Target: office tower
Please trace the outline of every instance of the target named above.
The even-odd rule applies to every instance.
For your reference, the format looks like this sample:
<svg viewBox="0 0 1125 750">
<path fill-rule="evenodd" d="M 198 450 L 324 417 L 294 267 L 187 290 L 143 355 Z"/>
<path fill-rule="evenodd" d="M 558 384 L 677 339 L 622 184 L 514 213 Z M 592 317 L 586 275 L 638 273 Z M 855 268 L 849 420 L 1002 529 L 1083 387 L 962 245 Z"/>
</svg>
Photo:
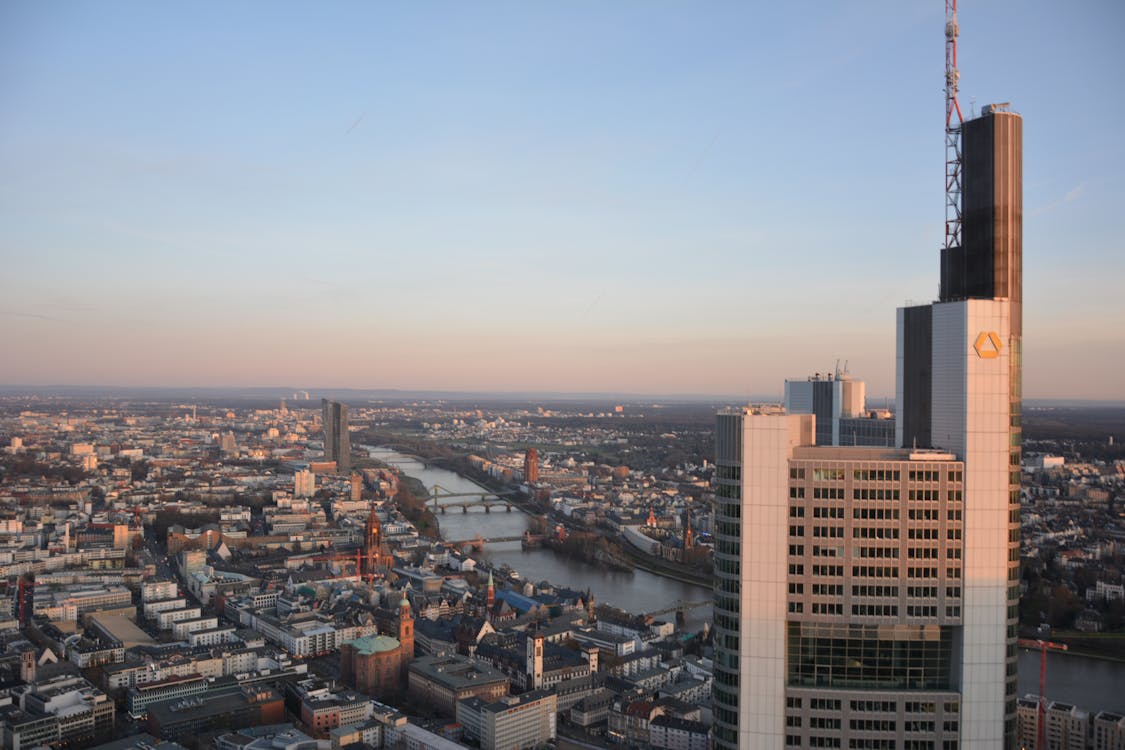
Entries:
<svg viewBox="0 0 1125 750">
<path fill-rule="evenodd" d="M 301 498 L 314 497 L 316 489 L 316 480 L 315 475 L 310 469 L 304 469 L 294 473 L 294 497 Z"/>
<path fill-rule="evenodd" d="M 537 483 L 539 479 L 539 462 L 537 448 L 528 448 L 525 453 L 524 466 L 524 482 L 530 485 Z"/>
<path fill-rule="evenodd" d="M 896 399 L 900 407 L 899 445 L 933 446 L 953 453 L 965 461 L 965 649 L 968 654 L 961 677 L 964 707 L 962 748 L 989 738 L 996 744 L 1015 745 L 1017 704 L 1016 681 L 1019 586 L 1019 511 L 1021 448 L 1022 260 L 1022 119 L 1005 105 L 984 106 L 980 117 L 962 123 L 963 176 L 961 246 L 942 250 L 940 301 L 898 310 L 899 350 Z M 997 736 L 996 716 L 1003 714 L 1002 737 Z"/>
<path fill-rule="evenodd" d="M 815 445 L 815 415 L 787 414 L 781 407 L 747 407 L 718 414 L 716 456 L 715 665 L 713 692 L 716 748 L 859 747 L 956 746 L 963 707 L 958 678 L 962 659 L 964 463 L 947 451 Z"/>
<path fill-rule="evenodd" d="M 936 303 L 897 311 L 897 448 L 818 445 L 819 414 L 792 414 L 777 406 L 726 410 L 717 416 L 716 469 L 714 740 L 715 748 L 844 747 L 928 747 L 968 749 L 1016 746 L 1016 639 L 1019 587 L 1021 209 L 1019 116 L 995 105 L 964 125 L 961 245 L 943 250 L 941 296 Z"/>
<path fill-rule="evenodd" d="M 348 417 L 347 406 L 338 402 L 322 399 L 322 425 L 324 433 L 325 461 L 336 461 L 336 472 L 347 472 L 350 468 L 350 437 L 348 429 Z"/>
<path fill-rule="evenodd" d="M 786 380 L 784 386 L 784 406 L 788 413 L 816 414 L 817 445 L 861 445 L 890 447 L 895 445 L 895 427 L 889 413 L 870 412 L 866 408 L 865 381 L 852 378 L 848 372 L 838 369 L 823 376 L 820 372 L 803 380 Z"/>
</svg>

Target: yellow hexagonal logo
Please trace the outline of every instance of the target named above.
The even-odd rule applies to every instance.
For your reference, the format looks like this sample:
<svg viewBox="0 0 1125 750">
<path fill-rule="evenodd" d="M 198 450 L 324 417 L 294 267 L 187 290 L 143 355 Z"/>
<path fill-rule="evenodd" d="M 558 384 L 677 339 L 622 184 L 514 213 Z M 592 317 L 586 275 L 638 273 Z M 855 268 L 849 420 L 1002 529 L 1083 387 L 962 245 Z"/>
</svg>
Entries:
<svg viewBox="0 0 1125 750">
<path fill-rule="evenodd" d="M 978 356 L 983 359 L 990 359 L 997 358 L 1000 353 L 1002 345 L 999 335 L 995 332 L 981 332 L 978 336 L 973 346 Z"/>
</svg>

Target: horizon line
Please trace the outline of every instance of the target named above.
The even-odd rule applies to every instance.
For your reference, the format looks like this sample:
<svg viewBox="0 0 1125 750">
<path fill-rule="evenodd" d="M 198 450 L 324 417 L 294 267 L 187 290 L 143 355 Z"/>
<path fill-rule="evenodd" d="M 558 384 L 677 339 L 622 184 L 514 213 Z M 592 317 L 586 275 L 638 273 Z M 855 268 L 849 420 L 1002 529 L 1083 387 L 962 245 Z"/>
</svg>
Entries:
<svg viewBox="0 0 1125 750">
<path fill-rule="evenodd" d="M 30 395 L 51 391 L 104 391 L 121 395 L 151 391 L 190 394 L 194 392 L 209 392 L 215 395 L 234 395 L 240 393 L 262 397 L 285 398 L 294 392 L 318 393 L 316 397 L 309 396 L 309 402 L 335 394 L 353 393 L 360 397 L 371 398 L 360 394 L 384 394 L 389 397 L 406 398 L 438 398 L 465 397 L 490 399 L 519 398 L 523 399 L 550 398 L 569 400 L 600 398 L 618 400 L 719 401 L 733 403 L 783 403 L 780 394 L 763 394 L 739 395 L 727 393 L 682 392 L 570 391 L 437 389 L 431 388 L 416 389 L 377 387 L 304 387 L 281 385 L 221 386 L 157 385 L 51 384 L 41 385 L 0 383 L 0 395 L 18 395 L 23 391 Z M 1100 397 L 1044 396 L 1024 398 L 1024 404 L 1070 404 L 1094 406 L 1125 406 L 1125 399 Z M 888 406 L 896 404 L 894 396 L 868 395 L 868 408 L 879 408 L 878 401 L 884 401 Z M 296 404 L 307 399 L 295 399 Z"/>
</svg>

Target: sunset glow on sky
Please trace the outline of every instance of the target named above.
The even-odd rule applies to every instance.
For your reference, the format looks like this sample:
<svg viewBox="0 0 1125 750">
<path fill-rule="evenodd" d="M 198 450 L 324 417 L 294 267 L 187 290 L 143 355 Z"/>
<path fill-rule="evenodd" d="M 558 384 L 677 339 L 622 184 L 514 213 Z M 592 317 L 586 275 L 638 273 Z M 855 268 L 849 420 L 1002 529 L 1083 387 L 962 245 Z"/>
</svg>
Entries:
<svg viewBox="0 0 1125 750">
<path fill-rule="evenodd" d="M 861 3 L 623 2 L 513 3 L 3 3 L 0 11 L 0 384 L 330 387 L 754 395 L 781 394 L 781 380 L 827 370 L 843 359 L 875 398 L 894 391 L 895 307 L 936 297 L 943 224 L 943 3 Z M 964 0 L 961 12 L 962 106 L 1008 100 L 1024 118 L 1025 397 L 1125 399 L 1125 253 L 1121 253 L 1125 183 L 1124 4 Z"/>
</svg>

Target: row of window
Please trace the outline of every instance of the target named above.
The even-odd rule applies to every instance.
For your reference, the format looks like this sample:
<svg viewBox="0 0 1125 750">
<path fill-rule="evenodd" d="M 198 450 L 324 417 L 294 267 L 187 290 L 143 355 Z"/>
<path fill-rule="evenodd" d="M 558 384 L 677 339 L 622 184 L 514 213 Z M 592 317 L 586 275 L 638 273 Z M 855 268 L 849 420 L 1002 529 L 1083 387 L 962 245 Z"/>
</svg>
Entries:
<svg viewBox="0 0 1125 750">
<path fill-rule="evenodd" d="M 852 499 L 858 501 L 900 501 L 900 490 L 893 489 L 854 488 L 852 492 Z M 939 502 L 942 498 L 941 491 L 932 489 L 910 489 L 908 495 L 908 499 L 917 502 Z M 814 489 L 813 498 L 820 500 L 842 500 L 846 499 L 845 489 L 838 487 L 818 487 Z M 963 490 L 945 490 L 945 500 L 954 503 L 960 503 L 963 499 Z M 805 487 L 801 486 L 790 486 L 788 496 L 792 499 L 806 499 Z"/>
<path fill-rule="evenodd" d="M 898 709 L 896 701 L 878 700 L 857 700 L 849 700 L 849 709 L 854 712 L 866 712 L 895 713 Z M 815 711 L 839 711 L 843 708 L 841 699 L 821 698 L 809 698 L 809 709 Z M 935 702 L 906 701 L 903 705 L 904 712 L 908 714 L 933 714 L 939 709 Z M 789 709 L 803 709 L 803 698 L 795 696 L 787 696 L 785 706 Z M 944 702 L 941 707 L 945 714 L 959 714 L 959 702 Z M 957 730 L 957 722 L 945 722 L 945 730 Z M 907 725 L 907 731 L 927 731 L 922 729 L 911 729 L 911 725 L 922 723 L 917 721 L 909 721 Z"/>
<path fill-rule="evenodd" d="M 851 478 L 856 481 L 897 482 L 901 480 L 901 474 L 900 470 L 884 469 L 853 469 Z M 818 467 L 813 469 L 813 481 L 843 481 L 846 476 L 846 470 L 842 468 L 834 468 Z M 912 482 L 936 482 L 941 480 L 942 471 L 930 469 L 921 469 L 908 471 L 908 480 Z M 790 479 L 806 479 L 806 469 L 803 467 L 790 467 Z M 952 482 L 963 482 L 963 473 L 960 469 L 946 472 L 946 480 Z M 718 469 L 720 478 L 738 478 L 724 476 L 724 471 L 730 472 L 731 468 L 719 466 Z"/>
<path fill-rule="evenodd" d="M 897 617 L 899 609 L 897 605 L 875 604 L 857 604 L 851 606 L 851 615 L 856 616 L 891 617 Z"/>
<path fill-rule="evenodd" d="M 874 508 L 858 507 L 853 509 L 853 518 L 863 520 L 899 520 L 900 514 L 898 508 L 890 508 L 878 507 Z"/>
</svg>

